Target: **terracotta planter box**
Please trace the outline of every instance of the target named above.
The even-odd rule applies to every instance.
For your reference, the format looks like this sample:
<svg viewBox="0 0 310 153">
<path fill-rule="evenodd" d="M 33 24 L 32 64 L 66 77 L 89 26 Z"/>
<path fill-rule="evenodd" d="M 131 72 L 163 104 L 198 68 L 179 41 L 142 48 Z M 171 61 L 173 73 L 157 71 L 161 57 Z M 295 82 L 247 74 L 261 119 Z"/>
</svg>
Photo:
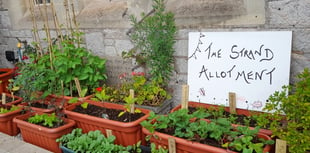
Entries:
<svg viewBox="0 0 310 153">
<path fill-rule="evenodd" d="M 38 146 L 46 149 L 53 152 L 57 153 L 61 153 L 61 149 L 59 147 L 59 143 L 56 142 L 56 139 L 60 138 L 63 135 L 67 134 L 71 132 L 75 126 L 75 121 L 69 119 L 63 118 L 66 124 L 60 127 L 56 128 L 49 128 L 34 124 L 30 123 L 25 120 L 34 115 L 36 113 L 26 113 L 26 114 L 18 116 L 13 120 L 17 125 L 20 130 L 22 137 L 24 141 Z"/>
<path fill-rule="evenodd" d="M 142 134 L 142 129 L 140 123 L 144 120 L 148 118 L 149 114 L 150 111 L 145 109 L 140 109 L 145 115 L 143 116 L 139 119 L 135 121 L 126 123 L 97 117 L 92 116 L 75 112 L 71 111 L 78 105 L 82 103 L 76 103 L 67 107 L 64 111 L 68 118 L 75 120 L 77 124 L 77 127 L 83 129 L 83 132 L 86 133 L 90 131 L 99 130 L 103 133 L 106 134 L 106 129 L 112 130 L 112 134 L 116 137 L 115 144 L 119 144 L 125 146 L 136 144 L 139 141 L 144 141 L 144 138 Z M 113 109 L 124 110 L 124 105 L 103 102 L 99 102 L 88 100 L 87 103 L 101 107 L 103 107 Z"/>
<path fill-rule="evenodd" d="M 188 107 L 200 107 L 205 108 L 207 109 L 211 107 L 216 108 L 220 107 L 222 106 L 216 105 L 215 105 L 203 103 L 192 102 L 188 102 Z M 237 108 L 236 111 L 237 114 L 242 115 L 249 116 L 253 114 L 251 113 L 263 113 L 261 112 L 253 111 L 242 109 Z M 272 135 L 272 131 L 267 129 L 260 129 L 259 132 L 267 135 L 270 136 Z M 176 111 L 180 109 L 181 109 L 181 105 L 179 105 L 177 106 L 170 111 L 172 112 Z M 225 107 L 225 111 L 229 112 L 229 107 Z M 232 124 L 232 126 L 237 127 L 237 126 L 241 126 L 243 125 Z M 250 129 L 255 129 L 252 127 L 250 127 Z"/>
<path fill-rule="evenodd" d="M 14 95 L 14 101 L 9 102 L 9 100 L 8 102 L 7 100 L 5 105 L 9 106 L 14 105 L 16 105 L 22 102 L 23 98 L 19 97 Z M 12 95 L 8 93 L 6 93 L 6 97 L 8 97 L 12 98 Z"/>
<path fill-rule="evenodd" d="M 19 133 L 19 129 L 17 127 L 16 123 L 13 122 L 13 118 L 21 114 L 20 113 L 22 110 L 22 106 L 20 109 L 10 112 L 2 114 L 0 114 L 0 132 L 13 136 L 15 136 Z"/>
<path fill-rule="evenodd" d="M 151 137 L 150 141 L 154 143 L 158 146 L 168 148 L 168 138 L 172 138 L 175 139 L 176 147 L 176 152 L 179 153 L 236 153 L 236 152 L 229 150 L 216 147 L 191 141 L 184 139 L 176 137 L 155 131 L 153 134 L 154 135 L 155 135 L 159 138 L 155 139 L 154 137 Z M 259 132 L 258 137 L 262 138 L 266 140 L 271 140 L 271 138 L 264 134 L 260 133 Z M 270 151 L 271 147 L 270 145 L 266 145 L 264 148 L 263 153 L 266 153 Z M 147 129 L 143 128 L 142 129 L 143 133 L 146 135 L 152 135 Z"/>
<path fill-rule="evenodd" d="M 4 68 L 0 68 L 0 94 L 2 94 L 4 92 L 8 93 L 7 87 L 9 83 L 9 81 L 8 80 L 13 78 L 14 70 L 12 69 Z"/>
</svg>

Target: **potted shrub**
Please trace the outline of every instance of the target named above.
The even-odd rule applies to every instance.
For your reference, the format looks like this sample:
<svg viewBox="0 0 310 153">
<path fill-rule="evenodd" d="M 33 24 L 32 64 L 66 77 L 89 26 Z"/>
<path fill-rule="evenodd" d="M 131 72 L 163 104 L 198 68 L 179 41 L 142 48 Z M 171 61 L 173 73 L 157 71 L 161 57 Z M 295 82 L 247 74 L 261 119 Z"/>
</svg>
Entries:
<svg viewBox="0 0 310 153">
<path fill-rule="evenodd" d="M 125 98 L 129 96 L 129 90 L 132 89 L 136 91 L 134 95 L 136 99 L 135 101 L 136 107 L 150 110 L 156 113 L 164 113 L 168 112 L 171 108 L 171 97 L 169 93 L 161 86 L 161 82 L 148 80 L 143 72 L 133 72 L 129 78 L 127 73 L 120 75 L 121 84 L 114 86 L 108 86 L 104 85 L 103 87 L 96 88 L 93 100 L 100 101 L 104 101 L 114 103 L 118 103 L 122 104 L 125 103 Z"/>
<path fill-rule="evenodd" d="M 64 153 L 83 152 L 124 152 L 124 153 L 128 152 L 136 153 L 141 152 L 141 148 L 140 150 L 138 145 L 137 147 L 135 146 L 137 145 L 124 147 L 124 146 L 114 144 L 115 138 L 113 135 L 108 137 L 102 134 L 102 132 L 98 130 L 94 131 L 90 131 L 87 133 L 82 133 L 82 129 L 78 128 L 75 128 L 71 133 L 64 135 L 60 138 L 55 141 L 59 142 Z"/>
<path fill-rule="evenodd" d="M 289 152 L 299 153 L 310 152 L 310 143 L 309 145 L 310 137 L 310 73 L 307 67 L 303 72 L 297 75 L 297 81 L 293 84 L 289 86 L 284 86 L 282 91 L 278 91 L 272 94 L 269 99 L 264 109 L 270 113 L 268 117 L 273 119 L 273 121 L 270 125 L 270 128 L 275 136 L 286 141 L 287 141 L 288 148 Z"/>
<path fill-rule="evenodd" d="M 56 142 L 56 139 L 60 138 L 63 135 L 71 132 L 73 129 L 75 125 L 75 121 L 66 118 L 62 118 L 54 114 L 46 114 L 42 113 L 28 112 L 28 113 L 15 117 L 13 120 L 17 125 L 20 130 L 21 134 L 22 137 L 24 141 L 41 147 L 56 153 L 61 153 L 61 149 L 59 147 L 59 143 Z"/>
<path fill-rule="evenodd" d="M 195 112 L 192 114 L 188 114 L 188 110 L 182 109 L 171 113 L 170 112 L 167 116 L 163 115 L 156 115 L 153 113 L 150 114 L 149 120 L 141 123 L 143 127 L 143 131 L 147 136 L 150 140 L 150 141 L 162 146 L 168 146 L 168 138 L 171 137 L 175 139 L 176 143 L 176 148 L 177 152 L 201 153 L 208 152 L 212 153 L 223 152 L 268 152 L 272 146 L 268 145 L 274 142 L 266 135 L 258 133 L 258 127 L 252 130 L 247 127 L 241 127 L 233 128 L 228 120 L 223 118 L 209 122 L 202 120 L 206 114 L 200 111 Z"/>
<path fill-rule="evenodd" d="M 138 108 L 132 113 L 126 108 L 122 105 L 118 104 L 104 102 L 100 102 L 89 100 L 84 101 L 86 102 L 81 102 L 75 103 L 66 107 L 64 111 L 68 118 L 75 120 L 78 128 L 82 128 L 84 132 L 88 132 L 94 130 L 99 130 L 106 135 L 106 129 L 112 130 L 112 134 L 116 137 L 115 143 L 125 146 L 131 145 L 135 144 L 142 139 L 142 132 L 140 122 L 146 119 L 149 115 L 149 110 Z"/>
<path fill-rule="evenodd" d="M 13 136 L 17 135 L 19 133 L 19 129 L 17 128 L 16 124 L 13 123 L 13 118 L 19 115 L 20 115 L 21 111 L 22 111 L 22 107 L 18 107 L 14 105 L 9 106 L 7 105 L 1 105 L 0 103 L 0 132 L 6 133 L 7 134 Z"/>
<path fill-rule="evenodd" d="M 134 48 L 127 52 L 123 52 L 122 55 L 123 58 L 130 58 L 134 59 L 137 64 L 132 70 L 134 73 L 136 68 L 142 68 L 145 74 L 149 76 L 145 76 L 149 85 L 150 85 L 154 82 L 161 88 L 167 91 L 164 92 L 169 91 L 168 85 L 174 70 L 174 59 L 173 55 L 175 51 L 173 47 L 175 43 L 176 27 L 175 25 L 174 14 L 165 10 L 164 1 L 162 0 L 153 0 L 153 8 L 152 12 L 146 15 L 143 13 L 139 22 L 136 17 L 132 15 L 130 17 L 133 27 L 127 34 L 130 36 L 131 40 L 135 46 Z M 164 99 L 158 102 L 163 108 L 167 108 L 171 109 L 171 101 L 166 101 L 164 97 Z M 166 113 L 166 110 L 161 110 L 159 111 L 155 108 L 148 107 L 148 109 L 151 109 L 157 113 Z M 135 90 L 137 92 L 141 91 Z M 143 106 L 147 104 L 145 103 Z"/>
<path fill-rule="evenodd" d="M 8 92 L 7 87 L 9 83 L 9 80 L 13 78 L 14 72 L 14 70 L 13 69 L 5 68 L 0 68 L 0 94 L 4 92 L 8 93 L 6 92 Z"/>
</svg>

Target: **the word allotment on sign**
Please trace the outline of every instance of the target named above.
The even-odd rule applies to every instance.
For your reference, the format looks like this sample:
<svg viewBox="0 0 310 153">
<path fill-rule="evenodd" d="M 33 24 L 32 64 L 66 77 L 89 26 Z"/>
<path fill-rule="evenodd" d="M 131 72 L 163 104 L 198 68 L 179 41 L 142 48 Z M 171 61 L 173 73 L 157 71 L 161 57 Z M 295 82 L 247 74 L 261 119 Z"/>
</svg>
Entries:
<svg viewBox="0 0 310 153">
<path fill-rule="evenodd" d="M 270 95 L 274 92 L 280 90 L 283 85 L 287 85 L 289 81 L 290 60 L 292 32 L 288 31 L 272 32 L 197 32 L 189 33 L 188 68 L 188 82 L 190 89 L 189 100 L 199 102 L 223 105 L 228 105 L 228 92 L 235 92 L 237 96 L 237 108 L 241 108 L 261 111 Z"/>
</svg>

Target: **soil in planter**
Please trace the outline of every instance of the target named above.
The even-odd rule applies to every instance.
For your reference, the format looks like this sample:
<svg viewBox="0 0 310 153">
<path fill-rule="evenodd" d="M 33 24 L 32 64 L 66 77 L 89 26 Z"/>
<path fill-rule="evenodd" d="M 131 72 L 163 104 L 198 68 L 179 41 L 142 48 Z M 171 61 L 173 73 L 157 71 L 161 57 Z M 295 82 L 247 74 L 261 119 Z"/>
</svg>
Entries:
<svg viewBox="0 0 310 153">
<path fill-rule="evenodd" d="M 6 96 L 6 103 L 8 103 L 13 102 L 13 98 L 11 97 Z M 16 100 L 15 98 L 14 100 Z M 0 99 L 0 101 L 1 101 L 1 100 Z"/>
<path fill-rule="evenodd" d="M 31 106 L 32 107 L 40 108 L 45 109 L 49 109 L 49 105 L 42 103 L 32 103 Z"/>
<path fill-rule="evenodd" d="M 140 113 L 132 113 L 126 112 L 122 115 L 119 117 L 120 112 L 123 112 L 123 110 L 113 109 L 106 108 L 97 106 L 96 105 L 88 104 L 88 107 L 85 109 L 78 105 L 76 107 L 73 111 L 76 112 L 93 116 L 107 119 L 112 120 L 123 122 L 131 122 L 137 120 L 143 116 L 146 114 Z"/>
</svg>

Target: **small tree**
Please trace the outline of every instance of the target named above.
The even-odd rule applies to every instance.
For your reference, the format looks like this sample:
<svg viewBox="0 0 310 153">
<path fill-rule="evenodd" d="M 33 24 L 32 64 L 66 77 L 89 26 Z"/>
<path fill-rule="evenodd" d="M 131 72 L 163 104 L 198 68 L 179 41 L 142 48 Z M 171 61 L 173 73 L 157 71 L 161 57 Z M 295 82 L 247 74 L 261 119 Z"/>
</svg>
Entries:
<svg viewBox="0 0 310 153">
<path fill-rule="evenodd" d="M 143 13 L 142 16 L 142 20 L 138 21 L 136 17 L 132 16 L 130 18 L 133 25 L 133 32 L 129 35 L 132 41 L 135 45 L 134 49 L 128 52 L 123 52 L 123 57 L 128 58 L 128 57 L 135 58 L 138 64 L 142 65 L 145 64 L 149 70 L 151 79 L 159 82 L 163 82 L 164 85 L 167 85 L 169 81 L 173 71 L 173 65 L 174 59 L 173 59 L 175 39 L 176 29 L 174 18 L 174 14 L 170 12 L 165 12 L 164 0 L 153 0 L 153 14 L 148 16 Z"/>
</svg>

